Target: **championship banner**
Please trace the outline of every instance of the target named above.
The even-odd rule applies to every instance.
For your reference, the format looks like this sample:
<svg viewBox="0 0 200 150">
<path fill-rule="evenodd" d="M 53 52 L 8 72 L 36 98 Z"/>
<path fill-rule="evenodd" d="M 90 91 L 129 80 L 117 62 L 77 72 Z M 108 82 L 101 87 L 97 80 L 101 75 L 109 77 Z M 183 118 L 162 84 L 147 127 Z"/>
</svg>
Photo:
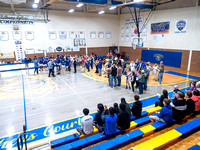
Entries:
<svg viewBox="0 0 200 150">
<path fill-rule="evenodd" d="M 185 19 L 181 19 L 183 20 L 177 20 L 175 26 L 175 33 L 186 33 L 187 26 L 187 22 L 189 22 Z"/>
<path fill-rule="evenodd" d="M 14 58 L 14 54 L 12 50 L 11 52 L 0 52 L 0 59 L 10 58 Z"/>
<path fill-rule="evenodd" d="M 151 34 L 169 34 L 169 28 L 170 22 L 169 21 L 167 22 L 153 23 L 151 25 Z"/>
<path fill-rule="evenodd" d="M 163 61 L 163 64 L 166 66 L 174 67 L 179 68 L 181 67 L 182 52 L 167 51 L 155 50 L 150 50 L 142 49 L 142 54 L 141 54 L 142 56 L 141 57 L 144 62 L 148 62 L 160 64 L 160 61 Z"/>
<path fill-rule="evenodd" d="M 15 41 L 16 49 L 15 50 L 15 54 L 17 62 L 19 60 L 21 60 L 25 58 L 24 50 L 23 52 L 22 48 L 22 42 L 20 41 Z"/>
</svg>

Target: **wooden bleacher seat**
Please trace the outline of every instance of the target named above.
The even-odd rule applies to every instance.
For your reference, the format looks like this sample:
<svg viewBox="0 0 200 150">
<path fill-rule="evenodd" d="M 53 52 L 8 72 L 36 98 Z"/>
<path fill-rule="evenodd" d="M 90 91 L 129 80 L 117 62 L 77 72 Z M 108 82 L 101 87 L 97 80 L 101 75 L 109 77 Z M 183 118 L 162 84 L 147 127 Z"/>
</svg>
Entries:
<svg viewBox="0 0 200 150">
<path fill-rule="evenodd" d="M 165 145 L 183 136 L 187 135 L 200 128 L 200 117 L 187 123 L 176 128 L 165 133 L 150 140 L 143 143 L 132 148 L 131 150 L 141 150 L 145 149 L 146 150 L 151 150 L 163 147 Z"/>
</svg>

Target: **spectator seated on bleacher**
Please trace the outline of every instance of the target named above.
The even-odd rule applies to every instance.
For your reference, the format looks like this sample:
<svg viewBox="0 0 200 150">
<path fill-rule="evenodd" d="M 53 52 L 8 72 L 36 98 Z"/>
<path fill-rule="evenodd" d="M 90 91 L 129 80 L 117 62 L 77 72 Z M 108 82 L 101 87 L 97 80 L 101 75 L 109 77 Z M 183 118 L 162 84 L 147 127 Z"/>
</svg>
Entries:
<svg viewBox="0 0 200 150">
<path fill-rule="evenodd" d="M 180 91 L 177 85 L 174 85 L 174 89 L 173 94 L 171 98 L 171 100 L 177 100 L 176 94 Z M 170 99 L 170 97 L 167 98 Z"/>
<path fill-rule="evenodd" d="M 196 82 L 196 86 L 195 84 L 196 89 L 200 92 L 200 81 Z"/>
<path fill-rule="evenodd" d="M 192 95 L 192 91 L 188 90 L 185 95 L 186 99 L 187 108 L 186 111 L 186 115 L 189 115 L 194 116 L 193 113 L 194 115 L 195 106 L 195 102 L 191 99 Z"/>
<path fill-rule="evenodd" d="M 160 122 L 167 123 L 171 123 L 172 121 L 172 108 L 170 104 L 171 101 L 169 99 L 165 98 L 163 101 L 163 106 L 164 104 L 163 108 L 159 111 L 161 112 L 156 112 L 157 114 L 157 116 L 149 116 L 149 118 L 151 121 L 152 122 L 158 121 Z"/>
<path fill-rule="evenodd" d="M 120 109 L 118 108 L 118 104 L 116 103 L 113 104 L 114 108 L 114 112 L 117 116 L 120 112 Z"/>
<path fill-rule="evenodd" d="M 155 103 L 155 107 L 160 106 L 161 107 L 165 106 L 163 104 L 163 100 L 166 98 L 168 98 L 168 92 L 165 88 L 163 91 L 163 94 L 161 96 L 158 94 L 159 101 L 156 101 Z"/>
<path fill-rule="evenodd" d="M 126 105 L 122 103 L 120 105 L 120 110 L 121 110 L 119 114 L 117 116 L 117 128 L 121 130 L 125 130 L 129 128 L 130 128 L 130 117 L 129 113 L 124 109 L 126 109 Z"/>
<path fill-rule="evenodd" d="M 132 111 L 132 115 L 136 117 L 140 117 L 141 116 L 142 108 L 142 102 L 140 101 L 139 100 L 140 97 L 137 95 L 134 96 L 135 101 L 132 106 L 131 111 Z"/>
<path fill-rule="evenodd" d="M 129 105 L 126 101 L 125 98 L 121 98 L 121 103 L 125 104 L 126 108 L 125 110 L 129 113 L 129 114 L 131 118 L 131 110 Z"/>
<path fill-rule="evenodd" d="M 200 93 L 196 88 L 193 92 L 193 96 L 191 98 L 195 103 L 195 114 L 198 114 L 200 111 Z"/>
<path fill-rule="evenodd" d="M 112 107 L 108 108 L 110 109 L 108 110 L 106 105 L 105 104 L 104 112 L 102 114 L 102 120 L 104 123 L 104 134 L 107 135 L 111 135 L 116 133 L 116 131 L 117 127 L 116 129 L 117 116 L 118 115 L 114 114 L 114 108 Z"/>
<path fill-rule="evenodd" d="M 173 113 L 172 114 L 173 119 L 174 119 L 179 122 L 183 121 L 181 120 L 184 119 L 186 115 L 186 111 L 187 107 L 186 100 L 184 99 L 185 95 L 183 92 L 179 91 L 178 93 L 177 91 L 176 98 L 177 99 L 171 100 L 173 101 L 169 104 L 172 106 Z"/>
<path fill-rule="evenodd" d="M 102 132 L 103 130 L 103 124 L 104 124 L 102 120 L 101 116 L 104 110 L 104 107 L 102 103 L 99 103 L 97 106 L 97 114 L 96 112 L 94 120 L 94 124 L 99 130 L 99 132 Z"/>
<path fill-rule="evenodd" d="M 92 133 L 94 129 L 93 126 L 93 117 L 91 115 L 87 115 L 89 114 L 89 109 L 85 108 L 83 110 L 84 117 L 81 119 L 81 127 L 77 127 L 76 130 L 81 134 L 79 135 L 83 134 L 86 135 Z"/>
</svg>

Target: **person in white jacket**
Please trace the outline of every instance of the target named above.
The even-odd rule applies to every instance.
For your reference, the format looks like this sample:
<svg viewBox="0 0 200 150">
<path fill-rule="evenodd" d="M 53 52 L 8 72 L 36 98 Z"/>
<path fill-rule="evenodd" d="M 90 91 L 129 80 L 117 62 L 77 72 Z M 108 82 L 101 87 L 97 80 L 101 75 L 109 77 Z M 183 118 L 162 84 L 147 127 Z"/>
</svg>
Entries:
<svg viewBox="0 0 200 150">
<path fill-rule="evenodd" d="M 153 74 L 154 75 L 154 79 L 152 80 L 157 80 L 157 77 L 158 65 L 155 63 L 153 67 L 152 75 Z"/>
<path fill-rule="evenodd" d="M 134 71 L 135 73 L 135 67 L 136 65 L 134 61 L 131 61 L 130 65 L 131 71 L 131 72 Z"/>
</svg>

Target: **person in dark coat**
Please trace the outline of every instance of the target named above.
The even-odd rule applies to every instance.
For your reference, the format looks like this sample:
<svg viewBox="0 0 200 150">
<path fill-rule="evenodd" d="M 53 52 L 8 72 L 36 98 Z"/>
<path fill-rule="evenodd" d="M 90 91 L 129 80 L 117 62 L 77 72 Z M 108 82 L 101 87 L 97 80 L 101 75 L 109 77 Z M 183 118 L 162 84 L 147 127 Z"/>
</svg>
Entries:
<svg viewBox="0 0 200 150">
<path fill-rule="evenodd" d="M 118 115 L 120 113 L 120 109 L 118 108 L 118 104 L 116 103 L 114 103 L 113 107 L 114 105 L 114 113 Z"/>
<path fill-rule="evenodd" d="M 119 114 L 117 116 L 117 128 L 121 130 L 125 130 L 129 128 L 130 126 L 130 117 L 129 113 L 124 109 L 126 109 L 126 105 L 122 103 L 120 105 L 120 110 L 121 110 Z"/>
<path fill-rule="evenodd" d="M 121 103 L 125 104 L 126 108 L 126 110 L 129 114 L 131 118 L 131 112 L 129 104 L 126 102 L 125 98 L 121 98 Z"/>
<path fill-rule="evenodd" d="M 193 116 L 195 108 L 195 102 L 191 99 L 192 95 L 192 91 L 187 91 L 185 95 L 186 99 L 187 109 L 186 110 L 186 114 L 189 115 Z"/>
<path fill-rule="evenodd" d="M 156 101 L 158 102 L 155 102 L 155 107 L 159 106 L 162 107 L 164 106 L 163 101 L 165 98 L 168 98 L 168 92 L 165 88 L 163 91 L 163 93 L 160 97 L 160 95 L 158 95 L 159 101 L 160 102 Z"/>
<path fill-rule="evenodd" d="M 137 95 L 134 96 L 135 102 L 136 103 L 133 103 L 131 110 L 132 111 L 132 115 L 136 117 L 140 117 L 141 116 L 142 108 L 142 102 L 140 101 L 139 100 L 140 97 Z"/>
<path fill-rule="evenodd" d="M 97 113 L 95 115 L 94 121 L 94 125 L 98 128 L 101 133 L 103 129 L 103 127 L 104 121 L 103 123 L 101 116 L 104 110 L 104 107 L 102 103 L 99 103 L 97 106 Z"/>
</svg>

